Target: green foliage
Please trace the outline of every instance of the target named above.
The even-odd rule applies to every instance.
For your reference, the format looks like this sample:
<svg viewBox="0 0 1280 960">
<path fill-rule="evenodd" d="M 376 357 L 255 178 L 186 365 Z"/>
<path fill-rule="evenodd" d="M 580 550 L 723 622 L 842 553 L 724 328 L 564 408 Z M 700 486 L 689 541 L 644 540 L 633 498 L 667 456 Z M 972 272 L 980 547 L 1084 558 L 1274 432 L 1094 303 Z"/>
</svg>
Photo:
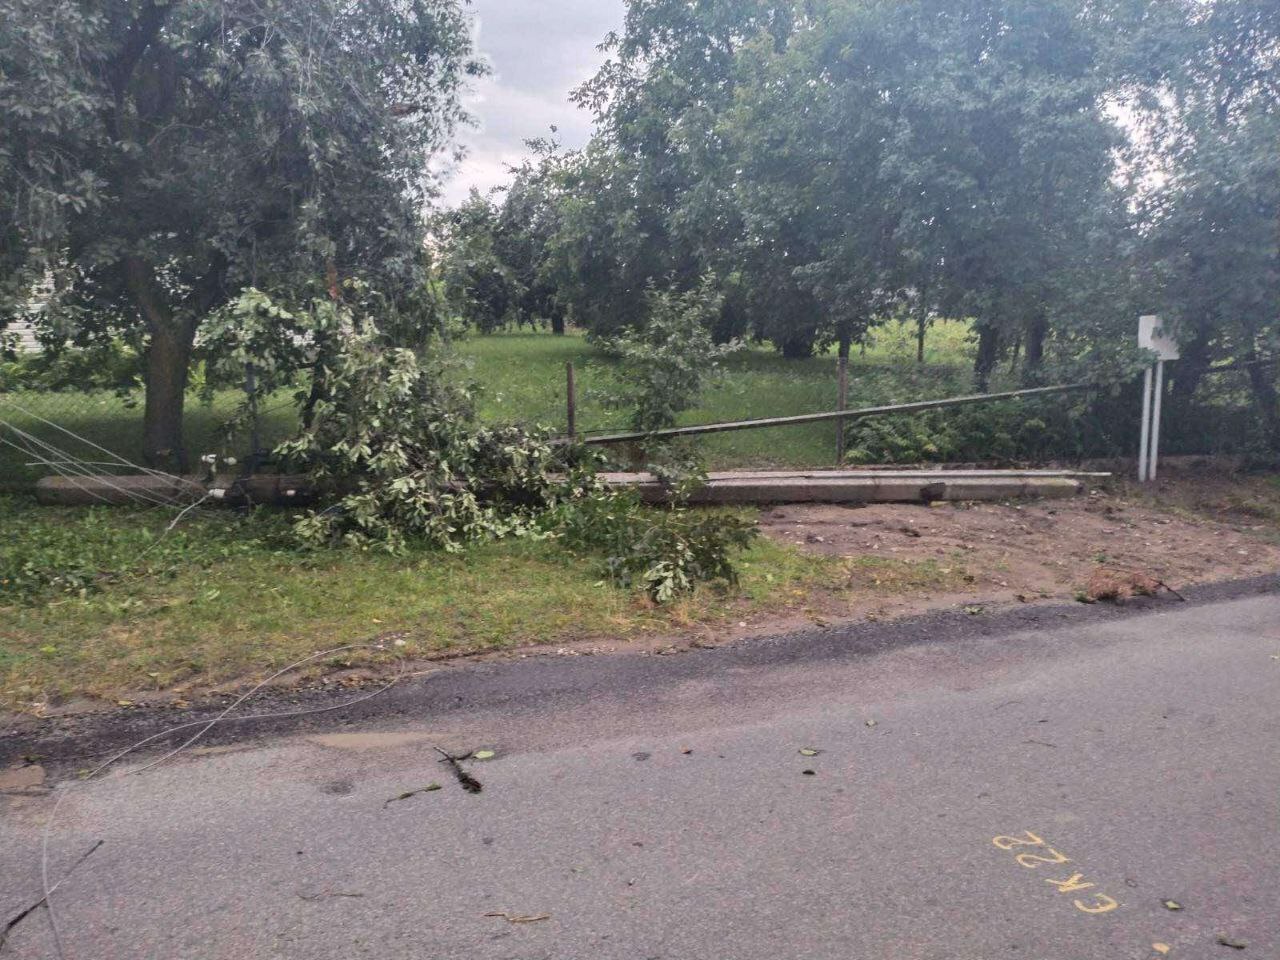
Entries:
<svg viewBox="0 0 1280 960">
<path fill-rule="evenodd" d="M 520 317 L 518 310 L 524 289 L 511 268 L 499 254 L 497 212 L 491 202 L 473 189 L 467 201 L 455 210 L 447 211 L 436 218 L 435 231 L 442 250 L 436 269 L 449 305 L 465 323 L 482 333 L 492 333 Z"/>
<path fill-rule="evenodd" d="M 644 507 L 635 495 L 594 493 L 559 507 L 551 516 L 552 525 L 570 548 L 604 556 L 604 573 L 618 586 L 641 586 L 655 603 L 665 603 L 690 590 L 699 582 L 721 580 L 734 585 L 738 581 L 732 553 L 747 548 L 758 533 L 753 520 L 733 514 L 691 510 L 687 508 L 657 509 Z"/>
<path fill-rule="evenodd" d="M 1182 414 L 1213 361 L 1258 359 L 1280 355 L 1280 153 L 1280 5 L 1267 0 L 1216 0 L 1209 4 L 1188 0 L 1170 1 L 1151 11 L 1124 48 L 1127 78 L 1134 92 L 1135 118 L 1143 124 L 1145 150 L 1136 156 L 1142 171 L 1159 169 L 1161 176 L 1148 178 L 1139 209 L 1145 244 L 1142 261 L 1152 300 L 1181 340 L 1183 357 L 1175 367 L 1175 415 Z M 1280 395 L 1275 367 L 1253 366 L 1246 372 L 1257 418 L 1263 426 L 1263 445 L 1280 454 Z"/>
<path fill-rule="evenodd" d="M 969 462 L 1000 463 L 1079 458 L 1087 455 L 1102 456 L 1120 452 L 1104 433 L 1099 433 L 1097 419 L 1081 417 L 1083 410 L 1069 403 L 1011 400 L 960 408 L 870 418 L 857 422 L 847 430 L 847 460 L 855 464 L 875 464 L 935 462 Z"/>
<path fill-rule="evenodd" d="M 296 530 L 303 542 L 318 545 L 340 541 L 363 549 L 373 545 L 401 552 L 410 541 L 455 552 L 468 542 L 533 532 L 532 517 L 552 503 L 560 487 L 549 475 L 558 462 L 557 451 L 542 437 L 514 428 L 476 428 L 472 423 L 469 391 L 445 377 L 440 344 L 428 342 L 411 349 L 384 333 L 371 315 L 346 312 L 342 319 L 349 328 L 338 350 L 319 376 L 311 427 L 276 451 L 287 466 L 303 468 L 318 482 L 327 507 L 299 519 Z"/>
<path fill-rule="evenodd" d="M 53 279 L 49 295 L 32 315 L 48 340 L 87 344 L 115 332 L 147 346 L 146 452 L 154 463 L 182 468 L 181 413 L 196 332 L 210 311 L 248 285 L 301 297 L 352 275 L 372 278 L 393 298 L 408 296 L 423 283 L 423 211 L 431 197 L 430 155 L 445 146 L 462 114 L 458 91 L 467 78 L 484 71 L 470 56 L 470 26 L 456 0 L 373 0 L 356 6 L 341 0 L 113 0 L 88 6 L 76 0 L 0 0 L 0 103 L 6 121 L 0 150 L 0 206 L 7 212 L 0 230 L 0 316 L 29 312 L 33 281 Z"/>
<path fill-rule="evenodd" d="M 122 397 L 131 397 L 142 388 L 140 353 L 118 337 L 105 342 L 83 347 L 65 347 L 61 349 L 48 349 L 37 353 L 17 355 L 11 360 L 0 359 L 0 392 L 15 390 L 33 390 L 58 392 L 108 390 Z"/>
<path fill-rule="evenodd" d="M 287 524 L 281 516 L 262 511 L 242 517 L 229 512 L 200 514 L 171 530 L 166 530 L 174 515 L 167 510 L 130 511 L 113 507 L 96 507 L 78 511 L 61 511 L 39 507 L 26 497 L 0 496 L 0 521 L 7 534 L 0 546 L 0 604 L 35 601 L 53 594 L 89 595 L 114 584 L 137 577 L 165 578 L 227 560 L 290 549 Z"/>
<path fill-rule="evenodd" d="M 650 287 L 645 293 L 646 314 L 640 327 L 603 342 L 605 349 L 619 360 L 623 390 L 616 403 L 632 409 L 631 424 L 636 431 L 652 431 L 675 426 L 678 414 L 697 403 L 706 384 L 718 374 L 721 360 L 739 348 L 739 343 L 715 344 L 709 329 L 723 303 L 723 296 L 717 292 L 712 279 L 706 278 L 697 288 L 686 292 Z"/>
<path fill-rule="evenodd" d="M 604 491 L 594 477 L 595 461 L 576 448 L 552 444 L 545 432 L 517 427 L 479 427 L 473 423 L 471 390 L 447 376 L 439 342 L 428 339 L 412 348 L 380 327 L 377 313 L 344 310 L 342 346 L 320 373 L 311 427 L 276 451 L 286 465 L 305 469 L 318 486 L 323 507 L 298 518 L 294 530 L 300 541 L 310 546 L 338 545 L 403 553 L 411 544 L 458 553 L 468 544 L 507 537 L 564 537 L 575 546 L 609 550 L 610 577 L 622 584 L 642 583 L 655 599 L 665 601 L 704 579 L 732 577 L 731 551 L 747 542 L 737 523 L 678 511 L 670 514 L 642 514 L 627 500 Z M 688 321 L 698 305 L 690 300 L 668 319 Z"/>
</svg>

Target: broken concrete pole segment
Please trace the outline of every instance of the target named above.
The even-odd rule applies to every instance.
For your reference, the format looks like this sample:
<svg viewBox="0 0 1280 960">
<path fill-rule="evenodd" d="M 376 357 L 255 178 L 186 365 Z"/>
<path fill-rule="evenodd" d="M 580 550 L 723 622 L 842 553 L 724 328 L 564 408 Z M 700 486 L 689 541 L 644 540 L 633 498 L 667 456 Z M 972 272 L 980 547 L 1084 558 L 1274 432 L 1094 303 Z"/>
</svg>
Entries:
<svg viewBox="0 0 1280 960">
<path fill-rule="evenodd" d="M 35 486 L 36 500 L 43 505 L 71 506 L 101 504 L 122 505 L 134 504 L 139 496 L 155 500 L 176 501 L 196 499 L 205 496 L 231 503 L 247 503 L 289 505 L 308 502 L 313 496 L 312 484 L 306 477 L 263 475 L 249 477 L 219 476 L 210 481 L 196 476 L 177 477 L 155 474 L 115 476 L 53 476 L 40 479 Z"/>
<path fill-rule="evenodd" d="M 690 502 L 700 504 L 767 504 L 815 502 L 838 503 L 902 503 L 948 501 L 991 501 L 1022 498 L 1067 498 L 1082 492 L 1084 477 L 1095 475 L 1029 471 L 816 471 L 807 473 L 785 472 L 770 473 L 710 474 L 707 483 L 691 495 Z M 611 486 L 634 487 L 647 502 L 661 502 L 671 497 L 670 489 L 648 473 L 613 473 L 602 475 Z"/>
</svg>

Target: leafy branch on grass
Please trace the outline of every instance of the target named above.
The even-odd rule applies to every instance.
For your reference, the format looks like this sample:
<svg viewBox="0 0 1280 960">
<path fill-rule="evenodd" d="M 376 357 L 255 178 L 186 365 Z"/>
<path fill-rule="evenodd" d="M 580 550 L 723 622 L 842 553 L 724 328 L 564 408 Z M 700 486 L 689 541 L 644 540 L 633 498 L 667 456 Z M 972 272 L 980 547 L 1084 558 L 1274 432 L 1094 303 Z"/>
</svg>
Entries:
<svg viewBox="0 0 1280 960">
<path fill-rule="evenodd" d="M 602 553 L 608 578 L 625 586 L 642 586 L 655 602 L 665 602 L 707 580 L 735 580 L 731 554 L 749 543 L 755 528 L 736 516 L 645 509 L 634 496 L 608 491 L 595 475 L 596 459 L 578 447 L 551 444 L 547 434 L 516 427 L 481 427 L 474 423 L 471 392 L 444 376 L 439 344 L 428 339 L 412 348 L 380 329 L 375 315 L 351 312 L 344 324 L 349 331 L 329 366 L 320 372 L 311 428 L 277 450 L 282 459 L 309 471 L 321 492 L 323 505 L 300 518 L 294 528 L 301 541 L 312 546 L 340 544 L 365 549 L 375 546 L 397 553 L 413 543 L 458 552 L 468 543 L 511 537 L 561 538 L 573 548 Z M 666 422 L 676 407 L 693 402 L 711 359 L 727 351 L 712 344 L 701 324 L 719 301 L 706 285 L 691 294 L 654 293 L 655 319 L 671 333 L 670 342 L 642 364 L 640 400 L 646 422 Z M 623 347 L 633 357 L 644 353 L 636 340 Z M 686 357 L 677 349 L 683 342 L 692 352 Z M 660 392 L 670 409 L 658 410 Z"/>
</svg>

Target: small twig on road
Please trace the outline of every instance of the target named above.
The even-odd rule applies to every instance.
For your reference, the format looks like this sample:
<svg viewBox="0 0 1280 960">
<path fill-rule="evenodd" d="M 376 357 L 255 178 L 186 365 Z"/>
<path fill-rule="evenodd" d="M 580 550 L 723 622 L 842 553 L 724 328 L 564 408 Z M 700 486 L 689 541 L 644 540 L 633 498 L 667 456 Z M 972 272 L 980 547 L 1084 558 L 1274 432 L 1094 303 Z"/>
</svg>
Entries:
<svg viewBox="0 0 1280 960">
<path fill-rule="evenodd" d="M 511 914 L 499 911 L 492 911 L 484 914 L 485 917 L 499 917 L 504 919 L 511 923 L 528 923 L 537 922 L 550 919 L 550 914 L 523 915 Z"/>
<path fill-rule="evenodd" d="M 471 757 L 470 753 L 459 756 L 452 755 L 438 747 L 434 747 L 440 753 L 444 759 L 438 762 L 447 762 L 453 770 L 455 775 L 463 789 L 470 793 L 480 793 L 483 784 L 462 768 L 460 761 Z"/>
<path fill-rule="evenodd" d="M 365 894 L 357 892 L 346 892 L 325 890 L 314 894 L 298 894 L 299 898 L 309 902 L 313 902 L 329 898 L 363 898 Z"/>
<path fill-rule="evenodd" d="M 442 789 L 442 786 L 438 783 L 433 782 L 422 788 L 405 792 L 384 801 L 384 808 L 388 805 L 392 803 L 408 799 L 421 793 L 437 791 Z"/>
<path fill-rule="evenodd" d="M 1051 748 L 1056 748 L 1057 745 L 1052 743 L 1035 739 L 1027 739 L 1023 743 L 1039 745 Z"/>
<path fill-rule="evenodd" d="M 92 854 L 106 841 L 100 839 L 87 850 L 46 893 L 7 922 L 0 934 L 0 950 L 4 949 L 11 931 L 28 916 L 41 906 L 46 904 L 48 896 L 53 892 Z"/>
</svg>

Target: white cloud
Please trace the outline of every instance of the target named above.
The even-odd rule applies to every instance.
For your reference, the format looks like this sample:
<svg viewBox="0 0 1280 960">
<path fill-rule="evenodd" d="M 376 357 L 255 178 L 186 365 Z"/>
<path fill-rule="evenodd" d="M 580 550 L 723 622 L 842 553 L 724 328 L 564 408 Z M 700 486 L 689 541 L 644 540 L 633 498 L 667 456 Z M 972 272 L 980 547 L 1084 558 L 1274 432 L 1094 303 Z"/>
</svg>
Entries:
<svg viewBox="0 0 1280 960">
<path fill-rule="evenodd" d="M 478 120 L 477 128 L 462 131 L 458 138 L 467 154 L 444 183 L 442 202 L 451 205 L 463 200 L 472 186 L 485 190 L 507 181 L 506 165 L 519 163 L 526 154 L 524 139 L 548 135 L 551 125 L 557 126 L 557 138 L 568 148 L 584 146 L 591 132 L 591 118 L 567 99 L 571 90 L 594 73 L 604 56 L 595 49 L 609 31 L 620 29 L 624 11 L 623 0 L 475 0 L 476 47 L 489 61 L 494 73 L 475 84 L 464 100 L 468 109 Z"/>
</svg>

